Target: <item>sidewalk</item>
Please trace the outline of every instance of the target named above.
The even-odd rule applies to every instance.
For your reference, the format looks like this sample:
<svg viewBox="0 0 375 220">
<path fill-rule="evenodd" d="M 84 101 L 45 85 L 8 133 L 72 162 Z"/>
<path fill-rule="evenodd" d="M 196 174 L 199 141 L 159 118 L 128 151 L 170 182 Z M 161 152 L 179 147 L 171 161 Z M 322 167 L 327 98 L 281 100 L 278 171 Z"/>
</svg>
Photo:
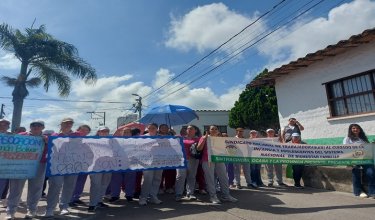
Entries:
<svg viewBox="0 0 375 220">
<path fill-rule="evenodd" d="M 309 188 L 301 189 L 295 189 L 294 187 L 278 188 L 263 187 L 258 189 L 251 189 L 231 190 L 233 196 L 240 200 L 236 203 L 224 203 L 220 205 L 214 205 L 208 202 L 208 195 L 197 195 L 199 200 L 195 201 L 190 201 L 174 202 L 174 195 L 168 194 L 160 195 L 160 199 L 164 202 L 158 205 L 139 206 L 137 200 L 133 202 L 127 202 L 122 194 L 121 200 L 104 209 L 97 209 L 97 213 L 87 213 L 87 206 L 83 206 L 71 208 L 71 214 L 66 216 L 55 215 L 55 219 L 110 219 L 114 220 L 121 219 L 167 219 L 216 220 L 223 219 L 227 220 L 250 219 L 283 219 L 287 220 L 294 219 L 351 219 L 359 219 L 363 220 L 375 218 L 375 199 L 363 199 L 357 198 L 348 193 L 336 192 Z M 26 210 L 23 204 L 19 209 L 16 217 L 21 219 L 25 216 Z M 42 200 L 39 204 L 38 214 L 42 214 L 45 210 L 46 202 Z M 5 209 L 0 207 L 0 219 L 5 219 Z M 82 200 L 88 203 L 89 198 L 87 193 L 84 193 Z M 85 192 L 88 192 L 88 184 L 86 184 Z M 25 200 L 26 190 L 23 194 L 23 200 Z M 34 219 L 44 219 L 39 216 Z"/>
</svg>

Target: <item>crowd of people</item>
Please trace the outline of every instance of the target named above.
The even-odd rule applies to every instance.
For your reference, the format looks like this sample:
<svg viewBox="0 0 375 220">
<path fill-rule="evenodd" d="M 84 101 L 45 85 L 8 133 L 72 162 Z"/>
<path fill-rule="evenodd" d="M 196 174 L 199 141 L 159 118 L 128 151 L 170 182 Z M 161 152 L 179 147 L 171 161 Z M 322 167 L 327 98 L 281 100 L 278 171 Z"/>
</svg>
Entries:
<svg viewBox="0 0 375 220">
<path fill-rule="evenodd" d="M 47 205 L 44 216 L 52 218 L 55 214 L 55 208 L 59 203 L 60 215 L 66 215 L 70 213 L 69 208 L 85 205 L 88 212 L 95 212 L 97 208 L 107 208 L 109 203 L 115 203 L 120 199 L 122 190 L 125 194 L 124 198 L 130 202 L 138 200 L 139 205 L 144 206 L 150 203 L 157 204 L 163 203 L 157 196 L 164 193 L 174 194 L 176 203 L 183 200 L 197 200 L 196 193 L 207 194 L 210 202 L 216 204 L 223 202 L 238 202 L 230 193 L 231 189 L 242 189 L 241 172 L 244 177 L 248 188 L 271 187 L 275 184 L 280 187 L 288 187 L 283 181 L 282 164 L 270 164 L 264 165 L 267 175 L 267 186 L 263 182 L 261 176 L 261 165 L 245 163 L 228 164 L 220 163 L 210 163 L 208 159 L 207 140 L 209 136 L 216 137 L 228 135 L 219 131 L 217 126 L 212 125 L 202 134 L 199 128 L 194 125 L 188 125 L 186 130 L 181 130 L 180 135 L 183 139 L 184 149 L 187 161 L 187 169 L 177 169 L 134 171 L 110 173 L 100 173 L 45 177 L 48 136 L 86 136 L 92 131 L 88 125 L 80 125 L 77 130 L 73 131 L 74 120 L 70 118 L 63 118 L 60 124 L 60 131 L 56 133 L 50 130 L 45 130 L 45 125 L 43 121 L 31 121 L 29 131 L 18 131 L 20 135 L 41 136 L 46 142 L 36 177 L 32 179 L 0 179 L 0 195 L 7 200 L 6 211 L 6 219 L 14 219 L 26 181 L 28 181 L 28 189 L 26 205 L 27 211 L 26 218 L 33 218 L 36 214 L 38 202 L 42 198 L 46 199 Z M 255 129 L 249 132 L 249 138 L 266 138 L 274 142 L 304 144 L 301 138 L 301 132 L 305 128 L 294 118 L 290 118 L 289 123 L 278 132 L 271 128 L 266 130 L 266 136 L 262 137 Z M 353 191 L 355 196 L 366 197 L 375 197 L 375 176 L 374 165 L 360 165 L 353 167 Z M 166 135 L 170 136 L 176 134 L 165 124 L 148 124 L 145 133 L 137 128 L 126 128 L 122 130 L 120 136 L 161 136 Z M 357 124 L 351 124 L 347 135 L 343 144 L 364 143 L 369 142 L 362 128 Z M 294 184 L 295 188 L 302 189 L 301 180 L 305 165 L 292 165 Z M 89 204 L 85 204 L 81 198 L 88 175 L 90 179 Z M 0 133 L 11 134 L 8 130 L 10 125 L 8 120 L 0 119 Z M 368 176 L 368 193 L 364 193 L 361 181 L 361 169 Z M 101 125 L 96 132 L 95 136 L 110 136 L 110 128 Z M 245 138 L 245 128 L 236 128 L 236 138 Z M 201 155 L 197 157 L 191 153 L 192 145 Z"/>
</svg>

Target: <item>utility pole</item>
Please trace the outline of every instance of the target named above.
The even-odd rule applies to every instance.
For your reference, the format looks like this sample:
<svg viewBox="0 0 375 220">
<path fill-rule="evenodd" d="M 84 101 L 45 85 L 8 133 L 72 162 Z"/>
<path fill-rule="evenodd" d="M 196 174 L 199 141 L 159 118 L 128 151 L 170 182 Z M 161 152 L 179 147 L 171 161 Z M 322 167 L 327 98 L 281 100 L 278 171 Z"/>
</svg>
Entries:
<svg viewBox="0 0 375 220">
<path fill-rule="evenodd" d="M 3 103 L 1 106 L 0 119 L 4 118 L 5 114 L 4 109 L 5 105 Z"/>
<path fill-rule="evenodd" d="M 133 107 L 135 107 L 134 113 L 135 111 L 135 113 L 138 112 L 139 120 L 142 116 L 142 97 L 137 94 L 133 94 L 131 95 L 136 96 L 139 98 L 134 101 L 137 101 L 137 103 L 133 104 Z"/>
<path fill-rule="evenodd" d="M 86 113 L 91 114 L 91 119 L 95 120 L 99 120 L 99 119 L 103 120 L 103 123 L 100 123 L 99 121 L 99 126 L 105 126 L 106 118 L 106 112 L 88 112 Z"/>
</svg>

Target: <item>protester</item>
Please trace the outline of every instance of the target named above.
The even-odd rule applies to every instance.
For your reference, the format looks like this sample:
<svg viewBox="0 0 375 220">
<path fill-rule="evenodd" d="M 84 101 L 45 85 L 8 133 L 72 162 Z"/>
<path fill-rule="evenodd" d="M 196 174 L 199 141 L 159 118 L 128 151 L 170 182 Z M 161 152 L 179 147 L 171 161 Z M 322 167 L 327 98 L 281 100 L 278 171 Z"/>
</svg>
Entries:
<svg viewBox="0 0 375 220">
<path fill-rule="evenodd" d="M 111 197 L 108 202 L 115 202 L 119 200 L 122 186 L 124 187 L 125 197 L 129 202 L 134 200 L 133 199 L 133 198 L 135 190 L 136 176 L 136 172 L 131 171 L 128 171 L 124 172 L 118 172 L 112 173 L 112 177 L 110 186 L 111 192 Z M 140 132 L 140 130 L 136 128 L 139 132 L 132 134 L 132 130 L 134 131 L 136 130 L 129 127 L 123 130 L 122 136 L 127 137 L 134 136 L 138 136 Z"/>
<path fill-rule="evenodd" d="M 44 181 L 43 185 L 42 194 L 42 198 L 46 198 L 46 196 L 45 189 L 46 191 L 48 177 L 46 175 Z M 43 133 L 42 134 L 48 138 L 50 136 L 55 133 L 54 130 L 43 130 Z"/>
<path fill-rule="evenodd" d="M 8 185 L 9 181 L 8 179 L 0 179 L 0 193 L 1 199 L 3 203 L 3 206 L 6 207 L 6 197 L 8 189 Z M 7 120 L 3 118 L 4 119 L 0 119 L 0 133 L 3 134 L 11 134 L 8 130 L 10 127 L 10 121 Z"/>
<path fill-rule="evenodd" d="M 194 144 L 198 144 L 200 136 L 200 132 L 199 128 L 194 125 L 189 125 L 186 130 L 187 133 L 183 141 L 184 145 L 184 149 L 187 161 L 187 169 L 177 169 L 176 182 L 176 189 L 175 201 L 182 201 L 185 183 L 186 180 L 186 188 L 187 198 L 191 200 L 197 200 L 196 196 L 194 195 L 197 171 L 200 159 L 194 158 L 190 156 L 190 147 Z"/>
<path fill-rule="evenodd" d="M 162 203 L 162 201 L 158 199 L 157 195 L 158 193 L 161 181 L 162 174 L 162 170 L 145 170 L 143 173 L 143 181 L 141 190 L 141 194 L 139 198 L 139 205 L 143 205 L 141 206 L 147 205 L 148 200 L 151 203 L 158 204 Z M 158 128 L 157 124 L 153 123 L 147 126 L 148 133 L 144 136 L 156 136 L 157 134 L 157 128 Z"/>
<path fill-rule="evenodd" d="M 162 175 L 161 183 L 160 185 L 159 194 L 163 194 L 165 192 L 169 194 L 173 194 L 175 192 L 174 190 L 176 179 L 176 169 L 164 169 Z M 159 126 L 158 135 L 163 136 L 174 136 L 174 131 L 169 129 L 169 126 L 166 124 L 162 124 L 160 125 Z"/>
<path fill-rule="evenodd" d="M 292 134 L 295 133 L 299 133 L 301 136 L 301 131 L 305 130 L 304 129 L 300 122 L 299 122 L 294 118 L 289 118 L 288 123 L 288 125 L 287 125 L 283 128 L 281 133 L 282 133 L 283 142 L 285 143 L 290 142 L 292 138 Z"/>
<path fill-rule="evenodd" d="M 298 189 L 302 189 L 305 188 L 301 185 L 301 181 L 304 169 L 304 165 L 298 164 L 293 164 L 292 166 L 294 183 L 294 187 Z M 294 144 L 305 144 L 305 142 L 302 142 L 301 138 L 300 133 L 294 133 L 290 136 L 292 137 L 291 142 Z"/>
<path fill-rule="evenodd" d="M 242 189 L 241 182 L 241 175 L 240 177 L 241 171 L 241 167 L 248 187 L 251 183 L 250 170 L 250 163 L 236 163 L 234 164 L 233 165 L 235 182 L 237 190 L 238 189 Z M 236 138 L 241 138 L 241 139 L 245 138 L 244 135 L 244 129 L 240 127 L 239 127 L 237 128 L 236 129 Z"/>
<path fill-rule="evenodd" d="M 268 186 L 271 187 L 273 186 L 274 178 L 274 172 L 275 170 L 276 177 L 276 181 L 279 187 L 280 186 L 287 186 L 283 181 L 282 164 L 266 164 L 267 175 L 268 179 Z M 272 129 L 267 129 L 266 131 L 268 140 L 269 139 L 273 142 L 279 142 L 279 138 L 275 136 L 275 131 Z"/>
<path fill-rule="evenodd" d="M 26 132 L 26 128 L 24 127 L 19 127 L 15 129 L 14 132 L 16 134 L 23 133 L 21 132 Z"/>
<path fill-rule="evenodd" d="M 364 198 L 370 197 L 375 199 L 375 170 L 374 165 L 370 164 L 365 164 L 361 165 L 357 165 L 353 167 L 352 172 L 352 179 L 353 191 L 354 195 L 359 197 Z M 362 144 L 369 143 L 368 139 L 360 125 L 356 124 L 349 124 L 348 135 L 344 139 L 342 144 Z M 368 193 L 363 192 L 362 189 L 364 188 L 361 179 L 361 167 L 364 174 L 366 175 L 368 183 Z"/>
<path fill-rule="evenodd" d="M 9 188 L 8 205 L 6 210 L 7 214 L 6 219 L 14 219 L 21 197 L 26 181 L 28 181 L 27 206 L 27 213 L 25 218 L 33 218 L 36 216 L 37 206 L 38 202 L 41 197 L 43 187 L 43 183 L 45 176 L 46 167 L 47 143 L 48 138 L 41 133 L 44 128 L 44 122 L 39 120 L 30 122 L 30 132 L 23 132 L 19 133 L 20 135 L 33 136 L 40 137 L 44 144 L 40 147 L 42 147 L 42 156 L 35 177 L 30 179 L 12 179 L 10 181 Z"/>
<path fill-rule="evenodd" d="M 67 175 L 63 176 L 53 176 L 49 177 L 49 187 L 47 195 L 47 205 L 46 210 L 45 217 L 54 217 L 54 211 L 58 202 L 60 196 L 60 201 L 59 205 L 60 209 L 60 215 L 66 215 L 70 213 L 69 209 L 68 209 L 70 201 L 74 191 L 77 178 L 77 175 Z M 73 132 L 72 129 L 74 122 L 73 118 L 64 118 L 60 124 L 60 130 L 59 134 L 53 134 L 53 136 L 80 136 L 80 132 Z M 59 195 L 61 191 L 61 196 Z"/>
<path fill-rule="evenodd" d="M 90 176 L 90 199 L 89 203 L 88 212 L 95 212 L 97 207 L 101 208 L 105 208 L 109 206 L 101 201 L 106 192 L 106 190 L 110 183 L 111 179 L 111 173 L 96 173 L 88 175 Z M 109 136 L 109 132 L 110 132 L 109 128 L 105 126 L 99 126 L 97 130 L 96 136 Z"/>
<path fill-rule="evenodd" d="M 209 165 L 208 158 L 207 140 L 209 136 L 214 137 L 218 137 L 219 133 L 217 126 L 211 124 L 210 129 L 205 136 L 201 137 L 197 149 L 199 150 L 203 150 L 202 163 L 208 192 L 210 196 L 210 201 L 215 204 L 221 203 L 217 196 L 216 191 L 216 181 L 215 174 L 219 181 L 222 196 L 221 201 L 237 202 L 237 199 L 231 196 L 229 190 L 228 178 L 226 174 L 226 169 L 224 163 L 210 163 Z"/>
<path fill-rule="evenodd" d="M 263 186 L 265 186 L 264 185 L 261 178 L 261 164 L 250 164 L 250 166 L 251 184 L 247 186 L 253 188 L 257 188 Z M 251 130 L 250 133 L 250 137 L 248 138 L 253 139 L 258 138 L 258 132 L 255 130 Z"/>
<path fill-rule="evenodd" d="M 86 203 L 81 200 L 80 199 L 82 193 L 87 179 L 88 174 L 79 174 L 77 178 L 77 179 L 74 192 L 70 203 L 69 204 L 70 207 L 73 207 L 77 205 L 86 205 L 84 204 Z M 78 127 L 77 132 L 81 132 L 79 133 L 83 136 L 87 136 L 91 131 L 91 130 L 90 126 L 84 124 Z"/>
</svg>

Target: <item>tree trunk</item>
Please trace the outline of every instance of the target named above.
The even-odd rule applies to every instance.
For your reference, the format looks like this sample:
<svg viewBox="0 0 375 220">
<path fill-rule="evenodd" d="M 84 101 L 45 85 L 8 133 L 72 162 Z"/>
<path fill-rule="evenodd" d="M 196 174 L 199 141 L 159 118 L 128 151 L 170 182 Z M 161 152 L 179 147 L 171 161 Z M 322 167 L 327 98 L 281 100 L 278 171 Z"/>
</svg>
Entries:
<svg viewBox="0 0 375 220">
<path fill-rule="evenodd" d="M 13 132 L 16 128 L 20 127 L 21 123 L 22 114 L 23 104 L 25 98 L 28 94 L 28 91 L 26 87 L 27 74 L 26 76 L 28 64 L 26 63 L 22 63 L 21 66 L 21 70 L 19 75 L 17 79 L 17 82 L 12 93 L 13 99 L 13 114 L 12 118 L 11 131 Z"/>
</svg>

